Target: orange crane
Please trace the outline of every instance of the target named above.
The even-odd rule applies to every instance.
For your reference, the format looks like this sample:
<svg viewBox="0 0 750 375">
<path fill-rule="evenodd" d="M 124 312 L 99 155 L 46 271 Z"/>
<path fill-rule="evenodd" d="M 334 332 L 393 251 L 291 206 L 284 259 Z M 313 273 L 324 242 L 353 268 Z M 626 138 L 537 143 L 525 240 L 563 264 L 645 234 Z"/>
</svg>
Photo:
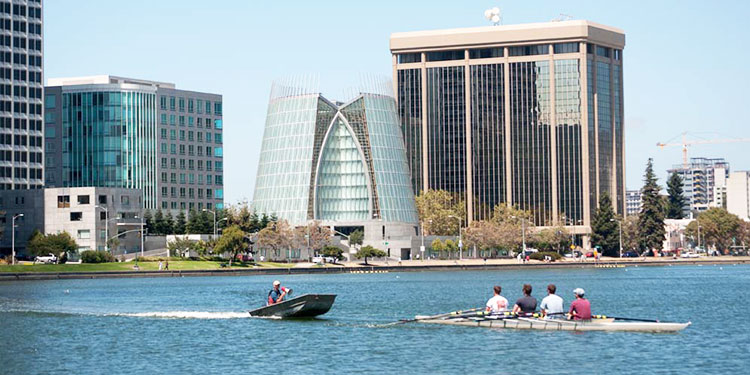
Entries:
<svg viewBox="0 0 750 375">
<path fill-rule="evenodd" d="M 705 140 L 687 140 L 686 137 L 688 133 L 683 131 L 682 136 L 682 142 L 678 143 L 675 142 L 671 143 L 664 143 L 658 142 L 656 145 L 661 148 L 672 146 L 682 146 L 683 162 L 683 167 L 687 169 L 688 161 L 688 146 L 696 144 L 712 144 L 729 143 L 750 142 L 750 138 L 721 139 Z"/>
</svg>

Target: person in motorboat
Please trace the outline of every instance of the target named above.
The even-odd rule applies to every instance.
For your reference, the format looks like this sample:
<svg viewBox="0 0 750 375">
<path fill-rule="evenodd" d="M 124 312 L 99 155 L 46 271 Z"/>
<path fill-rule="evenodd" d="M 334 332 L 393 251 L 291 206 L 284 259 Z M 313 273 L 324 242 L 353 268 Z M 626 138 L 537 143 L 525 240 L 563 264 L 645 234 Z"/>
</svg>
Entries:
<svg viewBox="0 0 750 375">
<path fill-rule="evenodd" d="M 493 314 L 504 312 L 508 310 L 508 302 L 506 298 L 500 295 L 502 290 L 501 286 L 497 285 L 493 287 L 493 297 L 488 300 L 486 304 L 486 311 L 487 311 Z"/>
<path fill-rule="evenodd" d="M 280 281 L 276 280 L 273 283 L 273 288 L 268 294 L 268 300 L 267 304 L 270 305 L 276 304 L 282 302 L 287 295 L 291 294 L 292 290 L 288 288 L 282 287 L 281 288 Z"/>
<path fill-rule="evenodd" d="M 518 299 L 515 304 L 513 308 L 512 312 L 518 314 L 529 314 L 533 313 L 536 309 L 537 305 L 537 300 L 531 296 L 532 290 L 532 286 L 529 284 L 524 284 L 522 289 L 524 294 L 524 297 Z"/>
<path fill-rule="evenodd" d="M 577 288 L 573 291 L 576 299 L 571 303 L 570 308 L 568 314 L 568 319 L 579 320 L 590 320 L 592 317 L 590 303 L 584 296 L 586 292 L 581 288 Z"/>
<path fill-rule="evenodd" d="M 563 299 L 559 296 L 555 294 L 556 290 L 556 286 L 553 284 L 549 284 L 547 288 L 548 294 L 542 301 L 540 305 L 540 309 L 542 314 L 545 318 L 552 318 L 550 319 L 562 318 L 562 314 L 564 313 L 563 303 Z"/>
</svg>

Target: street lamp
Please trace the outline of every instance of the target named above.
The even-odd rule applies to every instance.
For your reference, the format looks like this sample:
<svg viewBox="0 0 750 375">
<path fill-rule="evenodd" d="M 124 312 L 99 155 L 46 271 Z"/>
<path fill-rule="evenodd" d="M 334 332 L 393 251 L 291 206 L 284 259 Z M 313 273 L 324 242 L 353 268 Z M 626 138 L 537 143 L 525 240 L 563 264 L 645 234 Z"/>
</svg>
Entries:
<svg viewBox="0 0 750 375">
<path fill-rule="evenodd" d="M 424 232 L 424 222 L 421 222 L 421 245 L 420 250 L 421 256 L 421 260 L 424 261 L 425 253 L 425 246 L 424 241 L 425 237 Z M 428 220 L 429 223 L 432 223 L 432 220 Z"/>
<path fill-rule="evenodd" d="M 619 257 L 622 258 L 622 252 L 623 248 L 622 243 L 622 220 L 617 220 L 613 218 L 609 220 L 612 222 L 616 222 L 618 223 L 619 233 Z"/>
<path fill-rule="evenodd" d="M 12 232 L 12 265 L 15 265 L 16 260 L 14 259 L 16 258 L 15 251 L 15 230 L 16 226 L 15 223 L 17 218 L 25 216 L 23 215 L 25 214 L 21 213 L 17 214 L 12 217 L 12 228 L 11 226 Z"/>
<path fill-rule="evenodd" d="M 462 260 L 462 249 L 463 245 L 462 240 L 462 235 L 461 230 L 463 218 L 452 215 L 448 215 L 448 217 L 458 219 L 458 224 L 459 224 L 458 228 L 459 234 L 459 245 L 458 243 L 459 249 L 459 260 Z"/>
<path fill-rule="evenodd" d="M 214 227 L 214 231 L 213 235 L 214 239 L 216 239 L 217 233 L 217 228 L 216 213 L 215 211 L 207 209 L 202 209 L 202 211 L 207 212 L 211 212 L 213 215 Z"/>
<path fill-rule="evenodd" d="M 108 209 L 105 207 L 100 205 L 96 205 L 95 208 L 97 208 L 102 209 L 105 213 L 105 251 L 109 252 L 108 229 L 109 222 L 108 213 Z"/>
<path fill-rule="evenodd" d="M 145 225 L 143 215 L 140 215 L 140 217 L 138 216 L 134 217 L 140 219 L 140 225 L 141 243 L 141 257 L 144 257 L 144 245 L 145 229 Z"/>
</svg>

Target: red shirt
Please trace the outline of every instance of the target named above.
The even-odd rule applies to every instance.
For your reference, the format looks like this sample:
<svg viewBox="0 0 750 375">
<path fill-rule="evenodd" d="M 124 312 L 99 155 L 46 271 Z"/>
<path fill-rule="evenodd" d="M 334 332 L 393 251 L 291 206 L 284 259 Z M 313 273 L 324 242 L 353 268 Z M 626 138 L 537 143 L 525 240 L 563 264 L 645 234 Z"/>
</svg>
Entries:
<svg viewBox="0 0 750 375">
<path fill-rule="evenodd" d="M 575 311 L 577 315 L 572 318 L 575 320 L 587 320 L 592 318 L 590 303 L 587 299 L 576 299 L 571 303 L 569 312 L 571 313 Z"/>
</svg>

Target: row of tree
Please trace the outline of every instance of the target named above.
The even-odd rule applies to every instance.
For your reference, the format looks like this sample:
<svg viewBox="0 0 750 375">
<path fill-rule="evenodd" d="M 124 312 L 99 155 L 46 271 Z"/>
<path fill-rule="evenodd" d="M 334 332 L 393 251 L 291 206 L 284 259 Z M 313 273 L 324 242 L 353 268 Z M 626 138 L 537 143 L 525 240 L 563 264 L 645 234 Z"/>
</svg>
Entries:
<svg viewBox="0 0 750 375">
<path fill-rule="evenodd" d="M 185 212 L 181 211 L 174 217 L 170 210 L 165 213 L 159 209 L 154 212 L 146 210 L 144 214 L 144 221 L 148 233 L 155 235 L 209 234 L 214 234 L 214 216 L 213 212 L 190 210 L 185 216 Z M 235 205 L 230 205 L 225 209 L 216 210 L 216 230 L 221 230 L 234 224 L 247 233 L 256 233 L 278 219 L 275 215 L 261 214 L 253 212 L 246 201 Z"/>
</svg>

